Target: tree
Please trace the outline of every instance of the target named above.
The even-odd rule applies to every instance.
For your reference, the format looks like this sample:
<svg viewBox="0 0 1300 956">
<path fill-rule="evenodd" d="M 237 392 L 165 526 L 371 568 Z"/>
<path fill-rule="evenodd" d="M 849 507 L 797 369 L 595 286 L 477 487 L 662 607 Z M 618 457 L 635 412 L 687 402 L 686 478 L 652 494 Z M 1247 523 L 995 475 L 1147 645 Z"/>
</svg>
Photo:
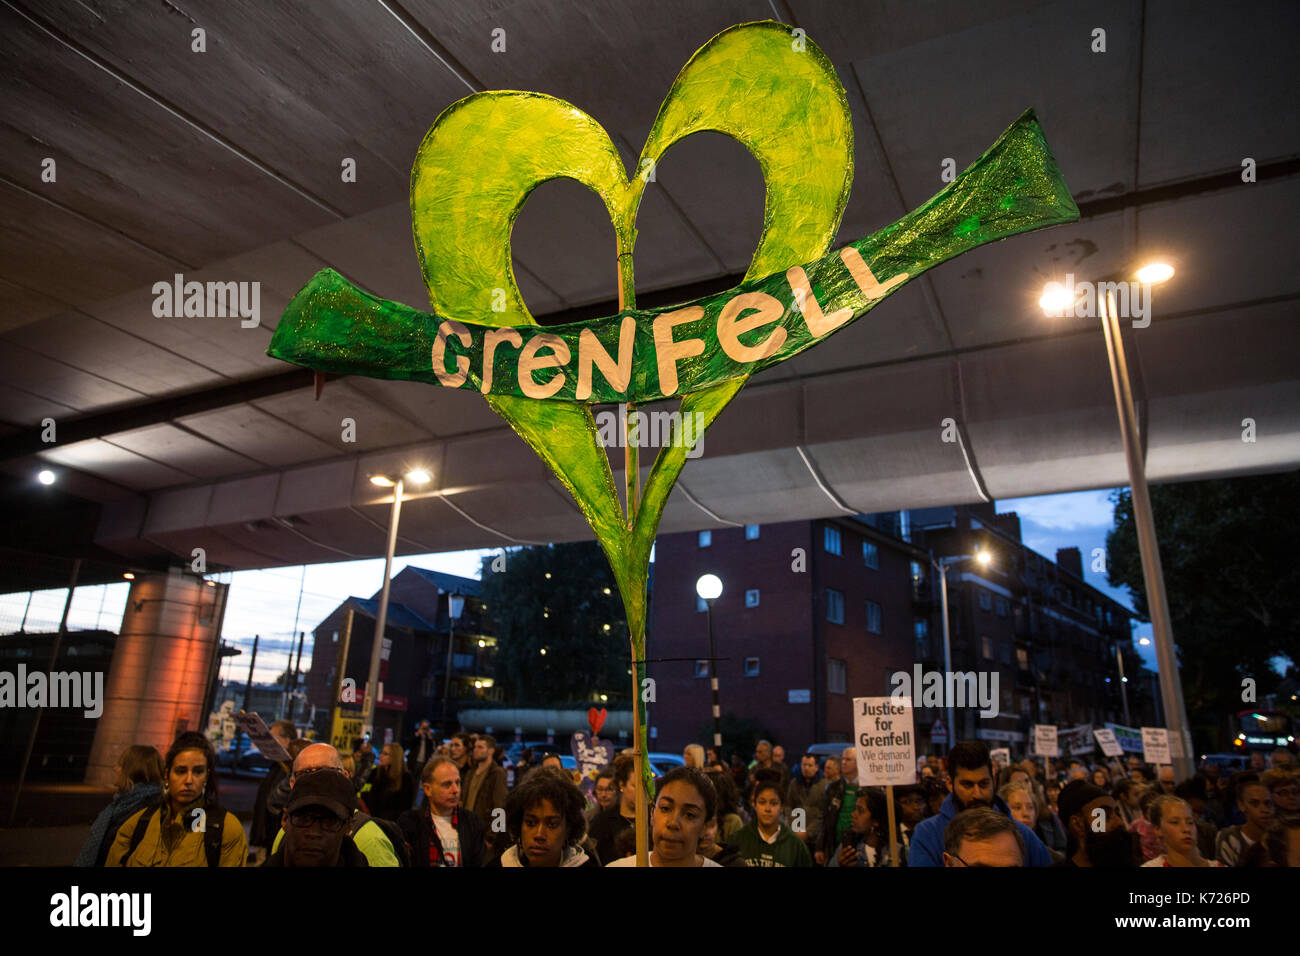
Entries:
<svg viewBox="0 0 1300 956">
<path fill-rule="evenodd" d="M 590 700 L 593 693 L 606 693 L 610 702 L 630 700 L 629 643 L 621 599 L 604 553 L 593 541 L 521 548 L 508 553 L 505 571 L 493 572 L 485 562 L 482 597 L 497 628 L 497 677 L 506 698 L 522 706 L 570 704 Z"/>
<path fill-rule="evenodd" d="M 1281 474 L 1152 486 L 1150 492 L 1185 700 L 1194 735 L 1212 747 L 1225 745 L 1220 735 L 1226 717 L 1244 708 L 1242 680 L 1254 678 L 1260 697 L 1275 689 L 1280 679 L 1271 662 L 1280 655 L 1296 662 L 1300 647 L 1300 563 L 1297 559 L 1294 519 L 1300 487 L 1300 471 Z M 1114 526 L 1107 536 L 1109 584 L 1129 588 L 1138 617 L 1150 620 L 1129 491 L 1114 493 Z"/>
</svg>

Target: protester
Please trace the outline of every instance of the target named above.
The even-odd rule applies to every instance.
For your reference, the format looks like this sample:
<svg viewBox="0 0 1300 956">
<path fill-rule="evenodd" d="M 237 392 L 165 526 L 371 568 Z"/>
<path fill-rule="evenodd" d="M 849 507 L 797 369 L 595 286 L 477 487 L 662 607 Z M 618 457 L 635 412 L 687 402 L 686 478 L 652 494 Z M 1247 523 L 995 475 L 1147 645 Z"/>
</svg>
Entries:
<svg viewBox="0 0 1300 956">
<path fill-rule="evenodd" d="M 414 795 L 414 782 L 410 773 L 406 770 L 403 749 L 399 744 L 389 743 L 383 748 L 378 765 L 371 772 L 369 783 L 362 788 L 361 794 L 370 815 L 375 818 L 395 821 L 401 813 L 413 807 Z"/>
<path fill-rule="evenodd" d="M 1131 867 L 1135 865 L 1135 836 L 1125 827 L 1115 798 L 1099 787 L 1085 781 L 1073 781 L 1060 792 L 1060 818 L 1067 832 L 1066 859 L 1058 865 L 1080 867 Z"/>
<path fill-rule="evenodd" d="M 826 782 L 818 777 L 818 766 L 816 756 L 807 752 L 801 759 L 799 774 L 790 780 L 785 799 L 785 805 L 791 818 L 791 824 L 797 836 L 807 844 L 812 842 L 820 825 L 821 805 L 825 797 Z M 796 811 L 802 811 L 802 825 L 796 826 Z"/>
<path fill-rule="evenodd" d="M 452 735 L 448 744 L 448 755 L 457 765 L 460 774 L 462 793 L 466 788 L 466 780 L 473 767 L 472 755 L 473 751 L 473 744 L 469 735 L 463 732 L 458 732 Z M 528 753 L 527 747 L 524 753 Z"/>
<path fill-rule="evenodd" d="M 1161 795 L 1172 795 L 1176 784 L 1173 767 L 1170 765 L 1161 765 L 1158 769 L 1156 788 Z"/>
<path fill-rule="evenodd" d="M 281 817 L 288 794 L 288 772 L 285 764 L 280 761 L 273 761 L 269 771 L 258 785 L 253 808 L 249 839 L 249 847 L 257 847 L 269 852 L 272 842 L 281 825 Z M 288 720 L 277 720 L 270 725 L 269 730 L 276 742 L 287 752 L 291 743 L 298 737 L 295 725 Z M 277 789 L 283 787 L 278 800 L 271 799 Z"/>
<path fill-rule="evenodd" d="M 694 768 L 676 767 L 659 781 L 652 817 L 653 848 L 649 855 L 649 865 L 655 867 L 720 867 L 718 863 L 697 853 L 699 840 L 707 822 L 716 813 L 716 798 L 713 787 L 706 775 Z M 626 857 L 609 862 L 608 867 L 636 866 L 636 857 Z"/>
<path fill-rule="evenodd" d="M 614 804 L 617 797 L 614 781 L 614 775 L 611 765 L 599 769 L 593 787 L 593 802 L 584 813 L 589 827 L 600 812 L 607 809 Z"/>
<path fill-rule="evenodd" d="M 1019 867 L 1025 865 L 1028 854 L 1027 839 L 1034 839 L 1023 826 L 1000 812 L 985 806 L 977 806 L 955 814 L 946 824 L 943 831 L 942 865 L 949 868 L 962 867 Z M 989 789 L 991 793 L 992 780 L 990 772 Z"/>
<path fill-rule="evenodd" d="M 602 865 L 617 859 L 614 842 L 621 832 L 635 827 L 636 813 L 636 793 L 640 782 L 636 771 L 635 758 L 629 754 L 620 754 L 612 764 L 614 788 L 619 797 L 611 806 L 597 815 L 590 825 L 589 833 L 596 846 L 597 855 Z"/>
<path fill-rule="evenodd" d="M 506 818 L 511 844 L 498 860 L 488 865 L 509 868 L 597 868 L 601 865 L 583 850 L 582 843 L 587 828 L 583 813 L 585 799 L 563 769 L 555 770 L 544 766 L 532 774 L 509 794 L 506 805 Z"/>
<path fill-rule="evenodd" d="M 1152 802 L 1149 811 L 1152 824 L 1160 830 L 1165 851 L 1144 863 L 1143 867 L 1223 867 L 1218 860 L 1207 860 L 1201 856 L 1197 841 L 1196 816 L 1190 804 L 1177 796 L 1162 794 Z"/>
<path fill-rule="evenodd" d="M 1135 823 L 1142 818 L 1140 799 L 1144 789 L 1142 785 L 1127 777 L 1116 782 L 1114 789 L 1114 794 L 1121 818 L 1126 827 L 1132 829 Z"/>
<path fill-rule="evenodd" d="M 1143 789 L 1139 799 L 1141 818 L 1135 821 L 1129 829 L 1138 835 L 1141 860 L 1145 862 L 1164 852 L 1163 842 L 1158 829 L 1150 822 L 1149 809 L 1154 800 L 1163 794 L 1154 786 Z"/>
<path fill-rule="evenodd" d="M 1039 810 L 1035 796 L 1029 784 L 1021 781 L 1006 784 L 998 790 L 998 794 L 1007 805 L 1011 818 L 1023 824 L 1040 837 L 1046 847 L 1054 865 L 1064 860 L 1067 842 L 1064 831 L 1054 814 L 1049 814 L 1054 825 L 1044 828 L 1050 836 L 1055 836 L 1059 827 L 1059 851 L 1056 847 L 1056 841 L 1049 842 L 1040 826 Z"/>
<path fill-rule="evenodd" d="M 910 843 L 916 827 L 927 815 L 927 804 L 923 788 L 917 784 L 893 787 L 896 820 L 899 830 L 899 838 L 904 848 L 910 847 Z"/>
<path fill-rule="evenodd" d="M 683 751 L 684 766 L 692 767 L 703 770 L 704 766 L 705 756 L 704 749 L 701 745 L 692 743 L 686 746 Z"/>
<path fill-rule="evenodd" d="M 714 815 L 707 823 L 701 834 L 698 849 L 699 854 L 723 867 L 746 867 L 746 863 L 741 857 L 738 848 L 733 844 L 719 841 L 719 814 L 715 811 Z M 712 783 L 717 778 L 712 774 L 707 774 Z"/>
<path fill-rule="evenodd" d="M 1214 860 L 1217 835 L 1217 826 L 1206 817 L 1205 797 L 1206 785 L 1204 778 L 1198 775 L 1177 785 L 1172 795 L 1185 801 L 1192 809 L 1197 835 L 1197 846 L 1200 856 Z"/>
<path fill-rule="evenodd" d="M 932 817 L 938 814 L 948 796 L 949 792 L 943 781 L 935 775 L 921 778 L 920 784 L 926 803 L 926 818 Z"/>
<path fill-rule="evenodd" d="M 407 767 L 414 781 L 421 778 L 423 767 L 436 754 L 437 742 L 429 720 L 422 720 L 406 743 L 407 757 Z"/>
<path fill-rule="evenodd" d="M 716 814 L 721 838 L 725 843 L 734 844 L 735 836 L 744 825 L 740 810 L 740 799 L 730 774 L 725 772 L 711 772 L 706 775 L 714 785 L 717 804 Z"/>
<path fill-rule="evenodd" d="M 282 843 L 264 865 L 268 867 L 365 868 L 369 866 L 367 859 L 348 835 L 349 824 L 356 807 L 355 793 L 349 780 L 340 773 L 322 772 L 304 776 L 294 783 L 283 817 L 284 837 Z"/>
<path fill-rule="evenodd" d="M 94 821 L 74 865 L 78 867 L 100 867 L 104 865 L 119 828 L 129 818 L 148 805 L 158 802 L 162 792 L 163 769 L 162 760 L 155 747 L 142 745 L 131 745 L 125 749 L 115 765 L 114 796 Z"/>
<path fill-rule="evenodd" d="M 370 774 L 376 763 L 376 756 L 370 735 L 366 733 L 363 737 L 355 738 L 353 745 L 353 757 L 356 766 L 357 776 L 363 783 L 369 780 Z"/>
<path fill-rule="evenodd" d="M 716 770 L 726 772 L 726 767 L 722 760 L 718 749 L 714 747 L 710 747 L 706 749 L 705 765 L 704 769 L 709 771 Z"/>
<path fill-rule="evenodd" d="M 859 789 L 855 748 L 849 747 L 842 752 L 840 764 L 841 778 L 827 786 L 822 810 L 819 833 L 814 859 L 819 866 L 827 865 L 832 857 L 837 853 L 845 831 L 849 829 L 853 807 Z"/>
<path fill-rule="evenodd" d="M 1091 775 L 1091 781 L 1094 785 L 1107 790 L 1111 789 L 1112 783 L 1112 776 L 1110 770 L 1106 767 L 1102 765 L 1096 765 L 1092 768 Z"/>
<path fill-rule="evenodd" d="M 197 732 L 184 732 L 177 737 L 164 758 L 164 787 L 161 801 L 135 813 L 121 825 L 106 860 L 106 866 L 155 867 L 242 867 L 246 863 L 247 843 L 243 827 L 233 813 L 226 812 L 219 804 L 215 767 L 215 753 L 206 736 Z"/>
<path fill-rule="evenodd" d="M 480 867 L 486 862 L 487 850 L 485 843 L 486 827 L 476 814 L 459 805 L 461 793 L 459 769 L 452 758 L 434 757 L 425 766 L 421 775 L 421 785 L 426 804 L 418 809 L 404 811 L 397 820 L 404 840 L 410 848 L 411 865 L 420 868 L 449 868 Z"/>
<path fill-rule="evenodd" d="M 875 788 L 867 788 L 860 791 L 854 804 L 849 829 L 845 832 L 840 848 L 830 859 L 827 867 L 893 867 L 893 863 L 888 832 L 887 803 L 883 794 Z M 899 866 L 907 866 L 906 846 L 899 844 Z"/>
<path fill-rule="evenodd" d="M 755 747 L 754 760 L 748 765 L 748 774 L 746 782 L 746 793 L 752 800 L 752 790 L 756 777 L 757 772 L 764 770 L 777 770 L 781 775 L 781 784 L 783 788 L 789 785 L 789 771 L 785 764 L 775 761 L 773 746 L 770 741 L 760 740 Z"/>
<path fill-rule="evenodd" d="M 1289 827 L 1300 825 L 1300 780 L 1295 773 L 1281 769 L 1271 769 L 1260 775 L 1260 780 L 1269 790 L 1274 806 L 1277 823 L 1282 826 Z"/>
<path fill-rule="evenodd" d="M 781 821 L 783 807 L 782 775 L 777 767 L 758 771 L 751 796 L 751 805 L 756 819 L 740 829 L 735 840 L 740 856 L 748 867 L 812 867 L 812 858 L 803 841 Z"/>
<path fill-rule="evenodd" d="M 1261 782 L 1259 773 L 1248 772 L 1236 774 L 1235 793 L 1238 807 L 1245 817 L 1244 823 L 1227 827 L 1217 835 L 1215 858 L 1227 867 L 1265 866 L 1274 863 L 1266 838 L 1275 821 L 1275 812 L 1268 787 Z"/>
<path fill-rule="evenodd" d="M 473 767 L 462 783 L 462 805 L 477 815 L 485 827 L 491 827 L 495 811 L 504 809 L 507 793 L 507 783 L 504 769 L 492 759 L 496 745 L 495 739 L 489 735 L 480 735 L 474 742 L 472 754 Z"/>
<path fill-rule="evenodd" d="M 956 744 L 949 753 L 947 764 L 953 780 L 952 792 L 945 800 L 938 814 L 921 822 L 914 833 L 909 850 L 909 866 L 933 867 L 944 866 L 945 829 L 960 812 L 980 807 L 989 808 L 1010 819 L 1007 805 L 993 793 L 992 765 L 987 745 L 979 741 L 964 741 Z M 1051 862 L 1050 854 L 1036 835 L 1022 824 L 1012 821 L 1012 825 L 1020 829 L 1024 853 L 1024 866 L 1048 866 Z"/>
</svg>

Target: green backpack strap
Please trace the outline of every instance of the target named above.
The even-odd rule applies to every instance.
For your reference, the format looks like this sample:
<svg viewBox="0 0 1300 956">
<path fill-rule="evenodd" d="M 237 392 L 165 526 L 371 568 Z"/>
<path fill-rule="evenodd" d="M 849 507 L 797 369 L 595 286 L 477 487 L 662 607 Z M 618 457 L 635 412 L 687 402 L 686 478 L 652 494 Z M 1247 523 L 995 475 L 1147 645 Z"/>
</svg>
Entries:
<svg viewBox="0 0 1300 956">
<path fill-rule="evenodd" d="M 119 862 L 119 866 L 125 867 L 127 863 L 143 839 L 152 818 L 158 812 L 159 804 L 154 804 L 144 811 L 137 823 L 130 837 L 127 851 Z"/>
</svg>

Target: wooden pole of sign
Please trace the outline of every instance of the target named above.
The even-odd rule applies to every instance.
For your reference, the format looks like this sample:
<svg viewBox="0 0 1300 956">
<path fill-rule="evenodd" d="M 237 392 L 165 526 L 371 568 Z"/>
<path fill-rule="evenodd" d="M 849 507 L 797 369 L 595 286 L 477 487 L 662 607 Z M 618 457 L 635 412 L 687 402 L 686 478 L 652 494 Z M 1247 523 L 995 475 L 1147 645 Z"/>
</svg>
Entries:
<svg viewBox="0 0 1300 956">
<path fill-rule="evenodd" d="M 886 785 L 886 794 L 889 834 L 891 863 L 896 870 L 900 865 L 899 857 L 898 834 L 895 814 L 894 797 L 894 785 Z"/>
</svg>

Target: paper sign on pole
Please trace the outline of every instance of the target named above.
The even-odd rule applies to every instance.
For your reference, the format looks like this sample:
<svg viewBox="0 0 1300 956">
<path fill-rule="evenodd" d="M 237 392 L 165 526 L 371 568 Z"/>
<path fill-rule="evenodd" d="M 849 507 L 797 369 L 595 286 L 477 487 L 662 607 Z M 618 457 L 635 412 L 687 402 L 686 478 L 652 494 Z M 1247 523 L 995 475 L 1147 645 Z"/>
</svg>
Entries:
<svg viewBox="0 0 1300 956">
<path fill-rule="evenodd" d="M 1011 761 L 1009 748 L 995 748 L 990 751 L 990 756 L 995 765 L 1002 767 L 1009 766 Z"/>
<path fill-rule="evenodd" d="M 1143 746 L 1143 760 L 1147 763 L 1155 765 L 1167 765 L 1172 764 L 1168 731 L 1164 728 L 1141 727 Z"/>
<path fill-rule="evenodd" d="M 912 702 L 909 697 L 854 698 L 854 726 L 858 768 L 858 783 L 863 786 L 884 786 L 912 784 L 916 782 L 916 753 Z"/>
<path fill-rule="evenodd" d="M 288 762 L 290 759 L 289 755 L 271 733 L 261 717 L 255 712 L 245 712 L 241 711 L 233 716 L 240 730 L 246 733 L 261 754 L 270 760 Z"/>
<path fill-rule="evenodd" d="M 1035 752 L 1038 756 L 1051 757 L 1059 757 L 1060 753 L 1057 725 L 1033 725 L 1033 732 Z"/>
<path fill-rule="evenodd" d="M 1093 734 L 1104 755 L 1108 757 L 1117 757 L 1122 756 L 1124 751 L 1113 730 L 1106 728 L 1094 728 Z"/>
</svg>

